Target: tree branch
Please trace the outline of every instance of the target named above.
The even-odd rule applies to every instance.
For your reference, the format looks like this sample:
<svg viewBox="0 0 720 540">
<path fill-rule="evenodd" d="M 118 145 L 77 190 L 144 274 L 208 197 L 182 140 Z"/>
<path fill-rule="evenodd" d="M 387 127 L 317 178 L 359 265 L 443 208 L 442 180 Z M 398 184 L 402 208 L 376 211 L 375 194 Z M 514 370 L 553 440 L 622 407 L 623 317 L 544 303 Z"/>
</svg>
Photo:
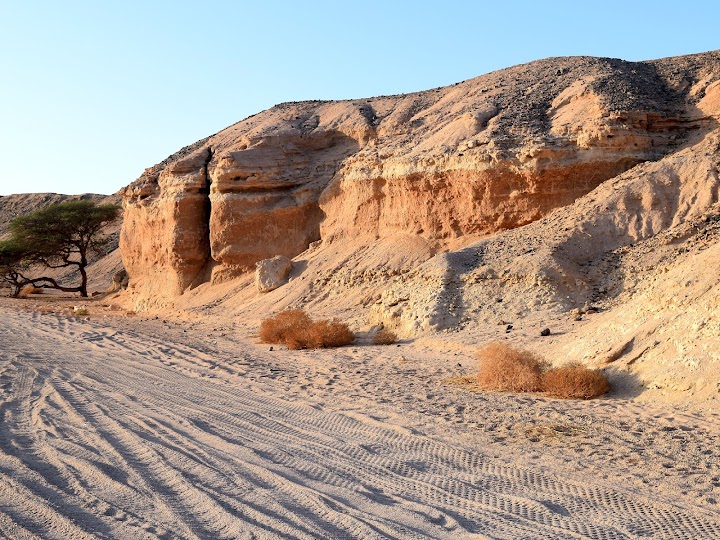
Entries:
<svg viewBox="0 0 720 540">
<path fill-rule="evenodd" d="M 61 268 L 65 268 L 74 265 L 79 265 L 79 262 L 73 261 L 68 260 L 64 258 L 65 264 L 58 265 L 54 265 L 50 263 L 47 259 L 40 257 L 37 260 L 47 267 L 53 269 Z"/>
<path fill-rule="evenodd" d="M 47 277 L 42 277 L 38 278 L 27 280 L 28 283 L 33 285 L 40 284 L 44 282 L 48 283 L 50 288 L 54 288 L 63 292 L 82 292 L 82 287 L 79 286 L 75 287 L 66 287 L 58 284 L 53 278 Z"/>
</svg>

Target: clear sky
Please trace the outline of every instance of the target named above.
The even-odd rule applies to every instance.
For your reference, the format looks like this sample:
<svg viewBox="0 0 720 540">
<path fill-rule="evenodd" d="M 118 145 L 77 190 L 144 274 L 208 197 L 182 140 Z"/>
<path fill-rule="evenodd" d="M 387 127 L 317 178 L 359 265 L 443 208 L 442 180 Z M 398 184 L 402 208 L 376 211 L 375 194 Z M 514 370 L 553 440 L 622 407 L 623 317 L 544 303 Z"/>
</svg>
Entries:
<svg viewBox="0 0 720 540">
<path fill-rule="evenodd" d="M 343 99 L 402 93 L 446 85 L 520 63 L 551 56 L 590 55 L 642 60 L 720 49 L 720 2 L 606 0 L 602 2 L 556 1 L 360 1 L 152 1 L 0 0 L 0 195 L 19 192 L 112 193 L 178 149 L 279 102 L 312 99 Z"/>
</svg>

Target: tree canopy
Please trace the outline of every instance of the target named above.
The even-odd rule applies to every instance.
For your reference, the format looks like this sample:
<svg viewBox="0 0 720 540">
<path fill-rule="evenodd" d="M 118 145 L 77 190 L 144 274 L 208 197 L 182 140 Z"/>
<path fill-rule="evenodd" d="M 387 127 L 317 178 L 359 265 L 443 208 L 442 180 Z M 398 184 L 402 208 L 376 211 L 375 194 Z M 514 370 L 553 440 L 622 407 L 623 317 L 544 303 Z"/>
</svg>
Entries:
<svg viewBox="0 0 720 540">
<path fill-rule="evenodd" d="M 103 228 L 118 217 L 121 208 L 116 205 L 98 205 L 91 201 L 79 200 L 56 204 L 17 218 L 10 223 L 11 238 L 0 245 L 5 250 L 0 252 L 0 262 L 10 266 L 0 268 L 7 283 L 12 274 L 12 265 L 39 263 L 49 268 L 63 268 L 75 266 L 80 274 L 81 280 L 79 286 L 64 286 L 57 283 L 55 279 L 48 277 L 25 278 L 20 271 L 20 277 L 24 284 L 39 284 L 69 292 L 80 292 L 81 296 L 87 296 L 87 273 L 88 257 L 92 254 L 100 254 L 107 245 L 110 239 L 100 234 Z"/>
<path fill-rule="evenodd" d="M 13 291 L 13 296 L 17 296 L 23 285 L 27 283 L 24 273 L 28 266 L 27 255 L 23 247 L 14 239 L 0 240 L 0 280 L 6 283 Z"/>
</svg>

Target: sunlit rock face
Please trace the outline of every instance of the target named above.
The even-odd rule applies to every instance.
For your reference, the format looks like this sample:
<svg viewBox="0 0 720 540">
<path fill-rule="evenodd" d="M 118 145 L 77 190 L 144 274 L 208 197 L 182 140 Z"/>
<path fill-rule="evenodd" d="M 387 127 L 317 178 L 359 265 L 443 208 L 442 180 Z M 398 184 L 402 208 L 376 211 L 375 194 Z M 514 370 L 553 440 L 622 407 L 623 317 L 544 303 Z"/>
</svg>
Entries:
<svg viewBox="0 0 720 540">
<path fill-rule="evenodd" d="M 322 130 L 316 129 L 306 134 L 287 133 L 263 138 L 250 148 L 232 147 L 219 153 L 213 167 L 210 191 L 210 246 L 214 266 L 212 277 L 216 281 L 254 270 L 257 261 L 279 255 L 292 257 L 304 251 L 310 243 L 320 238 L 319 228 L 324 216 L 318 204 L 320 194 L 330 181 L 343 159 L 357 151 L 359 142 L 335 129 Z"/>
<path fill-rule="evenodd" d="M 129 211 L 124 217 L 120 240 L 120 247 L 132 288 L 141 288 L 149 303 L 177 295 L 201 280 L 209 257 L 208 221 L 209 217 L 207 165 L 210 155 L 208 148 L 200 148 L 174 160 L 166 166 L 148 169 L 142 177 L 124 190 L 123 207 Z"/>
<path fill-rule="evenodd" d="M 683 144 L 691 134 L 713 122 L 705 110 L 714 106 L 712 85 L 703 96 L 692 89 L 718 65 L 718 53 L 639 63 L 584 57 L 555 58 L 521 65 L 447 87 L 412 94 L 350 101 L 284 103 L 240 122 L 177 153 L 147 171 L 124 191 L 125 220 L 121 240 L 123 258 L 138 307 L 166 303 L 199 283 L 224 281 L 253 270 L 257 261 L 279 255 L 295 257 L 320 238 L 326 247 L 350 240 L 369 243 L 401 234 L 419 237 L 439 245 L 527 224 L 591 191 L 601 183 L 643 162 L 658 160 Z"/>
</svg>

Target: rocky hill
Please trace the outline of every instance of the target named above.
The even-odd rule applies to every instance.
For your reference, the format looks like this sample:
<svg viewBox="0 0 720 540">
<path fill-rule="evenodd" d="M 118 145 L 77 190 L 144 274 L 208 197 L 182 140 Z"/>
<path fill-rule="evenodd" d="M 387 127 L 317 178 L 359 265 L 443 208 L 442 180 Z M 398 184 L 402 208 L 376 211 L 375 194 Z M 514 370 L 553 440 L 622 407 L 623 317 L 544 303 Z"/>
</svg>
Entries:
<svg viewBox="0 0 720 540">
<path fill-rule="evenodd" d="M 91 200 L 99 204 L 120 204 L 122 198 L 118 195 L 111 195 L 111 196 L 95 194 L 69 195 L 50 193 L 29 193 L 25 194 L 14 194 L 6 196 L 0 196 L 0 237 L 4 236 L 7 232 L 10 222 L 15 218 L 19 216 L 28 214 L 36 210 L 58 203 L 75 200 Z"/>
<path fill-rule="evenodd" d="M 660 393 L 697 401 L 717 399 L 720 334 L 718 314 L 717 234 L 719 182 L 720 51 L 644 62 L 585 57 L 552 58 L 506 69 L 447 87 L 412 94 L 345 101 L 288 103 L 271 108 L 183 149 L 149 170 L 123 191 L 125 215 L 120 244 L 131 282 L 125 301 L 136 310 L 174 308 L 257 317 L 290 306 L 353 318 L 358 324 L 380 322 L 410 336 L 443 334 L 448 340 L 475 345 L 494 336 L 501 321 L 514 323 L 503 335 L 554 357 L 611 366 L 649 396 Z M 257 293 L 251 277 L 256 262 L 279 254 L 294 258 L 289 283 L 267 294 Z M 568 328 L 543 341 L 534 332 L 550 323 Z"/>
</svg>

